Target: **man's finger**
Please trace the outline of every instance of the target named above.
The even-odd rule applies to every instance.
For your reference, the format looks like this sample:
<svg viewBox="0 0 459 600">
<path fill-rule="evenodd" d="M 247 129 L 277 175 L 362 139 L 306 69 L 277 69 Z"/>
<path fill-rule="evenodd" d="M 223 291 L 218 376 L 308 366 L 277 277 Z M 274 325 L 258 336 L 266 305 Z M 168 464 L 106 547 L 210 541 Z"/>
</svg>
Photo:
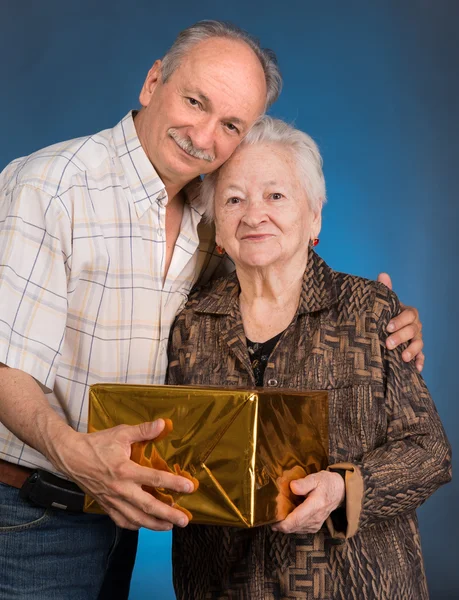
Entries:
<svg viewBox="0 0 459 600">
<path fill-rule="evenodd" d="M 378 275 L 377 281 L 384 284 L 385 285 L 391 290 L 392 290 L 392 284 L 390 276 L 387 273 L 383 272 Z"/>
<path fill-rule="evenodd" d="M 146 491 L 135 486 L 128 488 L 123 496 L 112 496 L 103 498 L 100 502 L 101 505 L 111 517 L 114 512 L 123 515 L 132 525 L 157 530 L 165 530 L 170 529 L 170 525 L 176 525 L 184 528 L 190 521 L 184 512 L 165 503 L 159 500 Z"/>
<path fill-rule="evenodd" d="M 398 331 L 406 326 L 413 325 L 417 328 L 416 335 L 421 332 L 421 325 L 418 317 L 418 313 L 416 309 L 411 307 L 407 307 L 398 315 L 390 320 L 387 326 L 387 331 L 391 333 Z"/>
<path fill-rule="evenodd" d="M 174 522 L 171 520 L 164 520 L 148 514 L 127 503 L 121 502 L 115 508 L 106 509 L 111 518 L 121 527 L 136 530 L 142 527 L 156 531 L 168 531 L 172 529 Z M 181 518 L 186 519 L 185 514 L 181 513 Z M 181 511 L 175 511 L 178 513 Z"/>
<path fill-rule="evenodd" d="M 425 356 L 423 352 L 421 352 L 416 356 L 416 360 L 415 362 L 418 372 L 422 372 L 422 371 L 424 367 L 425 360 Z"/>
<path fill-rule="evenodd" d="M 152 496 L 146 492 L 144 492 L 148 497 L 143 500 L 141 508 L 142 512 L 149 516 L 161 521 L 171 523 L 180 527 L 184 527 L 188 524 L 189 520 L 185 513 L 178 509 L 170 506 Z"/>
<path fill-rule="evenodd" d="M 404 350 L 402 354 L 402 358 L 405 362 L 409 362 L 421 352 L 424 345 L 422 338 L 418 337 L 418 338 L 413 339 L 409 346 Z"/>
<path fill-rule="evenodd" d="M 154 469 L 137 465 L 134 462 L 132 465 L 135 470 L 133 473 L 133 479 L 139 484 L 155 488 L 163 488 L 182 493 L 190 493 L 194 491 L 194 485 L 190 480 L 186 478 L 171 472 Z"/>
<path fill-rule="evenodd" d="M 387 338 L 386 345 L 389 349 L 393 349 L 401 344 L 411 340 L 418 339 L 419 331 L 415 324 L 405 326 L 396 333 Z"/>
</svg>

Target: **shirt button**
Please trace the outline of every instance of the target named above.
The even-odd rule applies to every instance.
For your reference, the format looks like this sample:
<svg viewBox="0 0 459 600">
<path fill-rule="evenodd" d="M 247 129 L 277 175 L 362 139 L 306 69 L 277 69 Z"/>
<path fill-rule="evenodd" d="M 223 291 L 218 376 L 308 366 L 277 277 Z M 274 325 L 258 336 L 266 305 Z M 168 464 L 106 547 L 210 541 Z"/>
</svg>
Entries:
<svg viewBox="0 0 459 600">
<path fill-rule="evenodd" d="M 163 230 L 159 228 L 158 227 L 157 232 L 158 237 L 160 237 L 160 239 L 163 235 Z"/>
<path fill-rule="evenodd" d="M 274 387 L 278 385 L 278 381 L 275 379 L 269 379 L 267 383 L 268 386 L 270 387 Z"/>
</svg>

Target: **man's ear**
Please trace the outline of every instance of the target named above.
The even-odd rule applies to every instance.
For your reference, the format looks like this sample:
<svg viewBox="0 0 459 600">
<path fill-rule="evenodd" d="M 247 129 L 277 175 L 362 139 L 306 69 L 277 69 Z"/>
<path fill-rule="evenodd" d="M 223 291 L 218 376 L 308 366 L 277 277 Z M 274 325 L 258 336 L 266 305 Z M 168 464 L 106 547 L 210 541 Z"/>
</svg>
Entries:
<svg viewBox="0 0 459 600">
<path fill-rule="evenodd" d="M 162 61 L 157 59 L 149 71 L 145 80 L 139 96 L 140 103 L 143 107 L 147 107 L 158 85 L 162 84 L 161 71 Z"/>
</svg>

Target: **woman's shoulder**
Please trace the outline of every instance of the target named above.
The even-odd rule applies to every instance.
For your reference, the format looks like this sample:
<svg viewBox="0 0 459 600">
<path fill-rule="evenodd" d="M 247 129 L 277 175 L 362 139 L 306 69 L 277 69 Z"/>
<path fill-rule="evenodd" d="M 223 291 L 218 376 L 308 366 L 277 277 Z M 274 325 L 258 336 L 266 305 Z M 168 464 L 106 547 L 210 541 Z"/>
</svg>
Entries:
<svg viewBox="0 0 459 600">
<path fill-rule="evenodd" d="M 376 320 L 382 323 L 387 322 L 394 316 L 400 312 L 400 303 L 396 294 L 382 283 L 362 277 L 346 273 L 339 272 L 335 272 L 335 283 L 338 302 L 338 311 L 340 314 L 345 313 L 351 313 L 360 314 L 364 312 L 371 313 Z"/>
</svg>

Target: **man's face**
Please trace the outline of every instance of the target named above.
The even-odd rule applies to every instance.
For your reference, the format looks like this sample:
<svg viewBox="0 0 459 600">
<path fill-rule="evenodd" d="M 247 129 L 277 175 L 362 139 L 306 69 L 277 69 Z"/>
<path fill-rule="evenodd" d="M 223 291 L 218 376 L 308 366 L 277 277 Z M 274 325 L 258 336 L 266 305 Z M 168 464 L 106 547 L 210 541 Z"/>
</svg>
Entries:
<svg viewBox="0 0 459 600">
<path fill-rule="evenodd" d="M 148 75 L 140 95 L 140 102 L 144 108 L 138 114 L 135 121 L 139 138 L 147 155 L 164 182 L 184 185 L 200 174 L 206 174 L 216 169 L 227 160 L 258 117 L 263 113 L 266 99 L 266 83 L 262 67 L 253 51 L 245 43 L 221 38 L 212 38 L 195 45 L 164 84 L 161 78 L 161 61 L 156 61 Z"/>
</svg>

